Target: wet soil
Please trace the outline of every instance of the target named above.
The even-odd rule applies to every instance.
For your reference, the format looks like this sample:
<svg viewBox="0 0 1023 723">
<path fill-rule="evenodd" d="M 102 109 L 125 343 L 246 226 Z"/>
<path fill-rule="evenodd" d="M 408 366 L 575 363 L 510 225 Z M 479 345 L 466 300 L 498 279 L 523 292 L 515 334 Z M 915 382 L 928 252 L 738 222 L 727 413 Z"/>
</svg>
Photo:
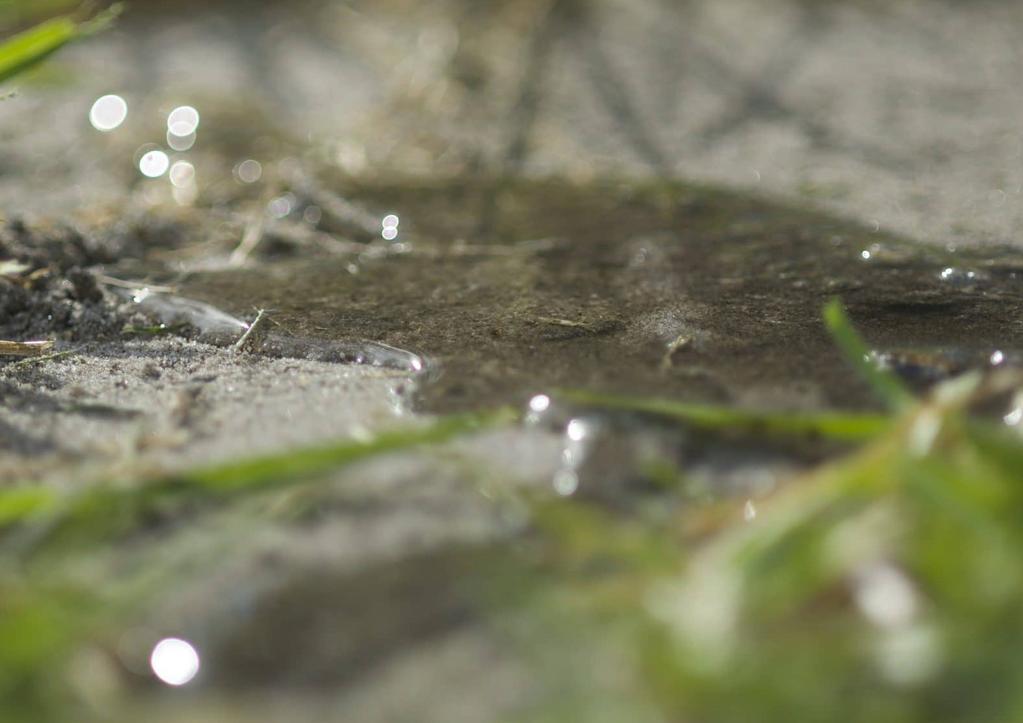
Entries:
<svg viewBox="0 0 1023 723">
<path fill-rule="evenodd" d="M 433 377 L 421 388 L 423 409 L 463 409 L 526 400 L 531 394 L 568 386 L 705 400 L 790 406 L 863 406 L 871 399 L 834 348 L 819 319 L 823 304 L 839 296 L 871 343 L 891 360 L 915 352 L 917 377 L 940 376 L 985 363 L 995 349 L 1011 360 L 1023 350 L 1022 264 L 1008 250 L 988 249 L 984 256 L 922 247 L 836 218 L 751 197 L 682 184 L 576 183 L 564 180 L 524 181 L 478 178 L 437 183 L 348 184 L 330 189 L 379 216 L 393 211 L 401 217 L 400 238 L 339 258 L 286 258 L 240 270 L 193 275 L 181 285 L 182 292 L 242 313 L 264 307 L 288 333 L 327 340 L 371 340 L 413 350 L 432 362 Z"/>
</svg>

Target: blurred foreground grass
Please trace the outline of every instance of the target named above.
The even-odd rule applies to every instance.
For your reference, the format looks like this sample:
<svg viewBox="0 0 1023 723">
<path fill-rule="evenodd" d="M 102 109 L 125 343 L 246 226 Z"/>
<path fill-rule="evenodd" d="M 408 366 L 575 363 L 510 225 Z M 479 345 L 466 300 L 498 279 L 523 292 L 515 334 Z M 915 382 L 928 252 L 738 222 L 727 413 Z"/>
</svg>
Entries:
<svg viewBox="0 0 1023 723">
<path fill-rule="evenodd" d="M 815 434 L 863 443 L 858 451 L 787 484 L 746 511 L 739 503 L 655 504 L 624 512 L 573 499 L 526 496 L 535 529 L 526 542 L 489 557 L 485 575 L 496 587 L 494 616 L 513 619 L 551 692 L 525 717 L 531 720 L 832 721 L 1008 721 L 1023 718 L 1023 616 L 1023 442 L 1015 429 L 975 410 L 1016 394 L 1021 380 L 1012 372 L 969 375 L 944 383 L 924 400 L 914 400 L 895 378 L 876 368 L 837 302 L 824 315 L 836 340 L 891 407 L 889 416 L 763 414 L 575 392 L 563 396 L 574 403 L 670 418 L 685 426 L 781 435 Z M 515 420 L 507 413 L 443 418 L 411 430 L 156 480 L 138 480 L 63 496 L 27 485 L 0 493 L 0 699 L 24 720 L 84 720 L 69 664 L 83 646 L 110 638 L 130 620 L 143 619 L 150 602 L 186 575 L 197 576 L 255 529 L 183 566 L 149 554 L 170 536 L 187 534 L 188 520 L 234 506 L 247 497 L 283 495 L 296 486 L 315 489 L 325 475 L 364 459 L 434 445 Z M 100 558 L 115 559 L 129 538 L 140 548 L 138 564 L 104 581 L 89 578 Z M 165 530 L 153 520 L 185 520 Z"/>
<path fill-rule="evenodd" d="M 577 676 L 612 677 L 623 686 L 610 702 L 583 687 L 573 700 L 539 714 L 536 719 L 731 721 L 1007 721 L 1023 719 L 1023 566 L 1023 445 L 1011 411 L 1004 424 L 976 416 L 976 408 L 1018 393 L 1021 378 L 1012 372 L 965 376 L 940 385 L 926 400 L 913 400 L 898 381 L 873 365 L 838 303 L 828 306 L 825 315 L 834 337 L 892 408 L 891 427 L 854 454 L 791 482 L 750 510 L 732 502 L 717 508 L 685 509 L 666 518 L 624 519 L 572 502 L 545 503 L 538 517 L 545 535 L 532 576 L 533 608 L 575 634 L 573 663 Z M 585 651 L 603 646 L 603 657 Z"/>
</svg>

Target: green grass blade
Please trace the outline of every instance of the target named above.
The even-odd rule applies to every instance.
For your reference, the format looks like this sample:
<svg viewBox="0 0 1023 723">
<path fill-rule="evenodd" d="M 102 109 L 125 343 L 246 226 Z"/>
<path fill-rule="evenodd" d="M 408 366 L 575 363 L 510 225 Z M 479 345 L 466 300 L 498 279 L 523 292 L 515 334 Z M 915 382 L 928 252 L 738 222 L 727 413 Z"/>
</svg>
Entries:
<svg viewBox="0 0 1023 723">
<path fill-rule="evenodd" d="M 778 412 L 747 410 L 722 406 L 686 403 L 663 399 L 620 396 L 577 390 L 563 390 L 558 393 L 560 397 L 572 403 L 599 408 L 648 414 L 685 423 L 703 429 L 726 431 L 735 430 L 778 436 L 817 436 L 840 441 L 860 441 L 872 439 L 890 427 L 890 418 L 880 414 L 835 412 Z"/>
<path fill-rule="evenodd" d="M 869 349 L 854 327 L 839 299 L 833 299 L 825 306 L 823 314 L 825 323 L 834 341 L 853 366 L 885 404 L 894 410 L 901 410 L 913 403 L 914 397 L 896 376 L 880 368 L 871 361 Z"/>
<path fill-rule="evenodd" d="M 423 445 L 439 443 L 501 423 L 512 421 L 514 414 L 506 409 L 495 413 L 457 415 L 441 418 L 423 427 L 382 434 L 368 441 L 349 441 L 312 449 L 263 457 L 189 473 L 165 481 L 178 489 L 184 486 L 196 491 L 223 493 L 282 484 L 328 472 L 366 458 Z"/>
<path fill-rule="evenodd" d="M 0 44 L 0 83 L 5 82 L 48 58 L 70 42 L 103 29 L 120 13 L 122 7 L 118 5 L 111 8 L 90 21 L 80 22 L 69 16 L 59 17 L 42 23 L 19 34 Z"/>
<path fill-rule="evenodd" d="M 131 486 L 105 485 L 75 496 L 56 506 L 39 526 L 22 528 L 21 559 L 44 548 L 66 550 L 112 538 L 139 528 L 148 520 L 164 518 L 190 506 L 303 483 L 364 460 L 386 454 L 449 441 L 461 436 L 510 423 L 518 417 L 512 410 L 503 409 L 491 413 L 454 415 L 437 419 L 423 426 L 381 434 L 368 441 L 345 441 L 330 445 L 247 460 L 135 483 Z"/>
<path fill-rule="evenodd" d="M 72 19 L 64 17 L 45 22 L 12 38 L 0 46 L 0 82 L 4 82 L 46 59 L 77 36 L 78 26 Z"/>
</svg>

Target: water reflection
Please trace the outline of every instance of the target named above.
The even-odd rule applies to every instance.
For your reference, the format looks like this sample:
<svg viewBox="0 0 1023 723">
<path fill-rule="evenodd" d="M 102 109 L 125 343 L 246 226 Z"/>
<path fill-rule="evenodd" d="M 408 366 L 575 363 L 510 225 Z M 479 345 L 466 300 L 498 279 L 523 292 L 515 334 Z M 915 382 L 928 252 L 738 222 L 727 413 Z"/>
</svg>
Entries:
<svg viewBox="0 0 1023 723">
<path fill-rule="evenodd" d="M 200 657 L 194 646 L 185 640 L 174 638 L 167 638 L 160 641 L 154 648 L 150 657 L 150 666 L 156 677 L 169 686 L 177 687 L 185 685 L 192 681 L 198 673 L 200 668 Z"/>
<path fill-rule="evenodd" d="M 563 497 L 567 497 L 575 494 L 579 487 L 579 471 L 586 460 L 592 447 L 595 429 L 595 422 L 578 418 L 574 418 L 569 421 L 565 429 L 565 445 L 562 452 L 561 467 L 555 475 L 553 481 L 553 487 L 556 493 Z M 534 413 L 539 413 L 543 410 L 533 409 L 533 405 L 544 406 L 543 397 L 535 397 L 530 403 Z"/>
<path fill-rule="evenodd" d="M 263 172 L 262 165 L 257 161 L 253 159 L 247 159 L 238 164 L 234 170 L 234 175 L 239 182 L 246 184 L 252 184 L 258 182 L 262 177 Z"/>
<path fill-rule="evenodd" d="M 281 220 L 291 214 L 297 202 L 296 198 L 292 193 L 287 193 L 271 200 L 267 207 L 268 214 L 273 217 Z"/>
<path fill-rule="evenodd" d="M 384 240 L 393 241 L 397 239 L 399 233 L 398 228 L 400 224 L 400 218 L 394 214 L 387 214 L 382 221 L 382 229 L 381 234 Z"/>
<path fill-rule="evenodd" d="M 170 181 L 175 187 L 184 188 L 194 184 L 195 180 L 195 169 L 193 165 L 186 161 L 177 161 L 171 166 L 169 174 Z"/>
<path fill-rule="evenodd" d="M 170 164 L 170 160 L 167 154 L 161 150 L 150 150 L 142 155 L 138 165 L 140 172 L 145 176 L 149 178 L 158 178 L 164 175 L 168 171 Z"/>
<path fill-rule="evenodd" d="M 197 136 L 194 132 L 187 135 L 181 136 L 176 135 L 168 130 L 166 141 L 169 148 L 176 151 L 181 152 L 190 150 L 195 144 Z"/>
<path fill-rule="evenodd" d="M 200 118 L 198 111 L 194 107 L 188 106 L 181 106 L 176 108 L 169 114 L 167 122 L 168 132 L 175 136 L 184 138 L 190 136 L 196 132 L 199 126 Z"/>
<path fill-rule="evenodd" d="M 118 95 L 105 95 L 96 100 L 91 108 L 89 118 L 91 125 L 96 129 L 103 132 L 110 132 L 121 126 L 127 118 L 128 108 L 126 101 Z"/>
<path fill-rule="evenodd" d="M 539 414 L 548 410 L 551 404 L 551 400 L 549 396 L 544 394 L 534 396 L 530 401 L 529 405 L 531 412 Z"/>
<path fill-rule="evenodd" d="M 311 205 L 305 208 L 302 215 L 305 222 L 312 226 L 317 226 L 322 219 L 323 213 L 319 206 Z"/>
</svg>

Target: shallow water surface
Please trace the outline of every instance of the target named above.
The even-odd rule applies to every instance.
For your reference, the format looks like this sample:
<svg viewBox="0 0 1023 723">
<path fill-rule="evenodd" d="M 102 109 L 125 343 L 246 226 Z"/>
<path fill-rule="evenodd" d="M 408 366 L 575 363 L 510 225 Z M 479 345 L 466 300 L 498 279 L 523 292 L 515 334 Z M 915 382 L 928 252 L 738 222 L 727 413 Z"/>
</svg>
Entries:
<svg viewBox="0 0 1023 723">
<path fill-rule="evenodd" d="M 288 333 L 327 340 L 369 340 L 416 351 L 430 361 L 434 376 L 421 392 L 425 408 L 445 410 L 524 401 L 533 393 L 569 387 L 784 407 L 861 406 L 870 402 L 824 331 L 819 314 L 828 298 L 839 296 L 883 359 L 924 379 L 987 363 L 994 351 L 1010 362 L 1020 352 L 1023 332 L 1012 320 L 1019 317 L 1022 262 L 1011 253 L 988 249 L 986 257 L 922 247 L 835 218 L 750 197 L 682 184 L 471 179 L 428 184 L 342 185 L 341 195 L 381 219 L 400 218 L 397 238 L 376 240 L 368 250 L 330 259 L 291 257 L 240 270 L 194 275 L 182 291 L 242 313 L 264 307 Z"/>
</svg>

